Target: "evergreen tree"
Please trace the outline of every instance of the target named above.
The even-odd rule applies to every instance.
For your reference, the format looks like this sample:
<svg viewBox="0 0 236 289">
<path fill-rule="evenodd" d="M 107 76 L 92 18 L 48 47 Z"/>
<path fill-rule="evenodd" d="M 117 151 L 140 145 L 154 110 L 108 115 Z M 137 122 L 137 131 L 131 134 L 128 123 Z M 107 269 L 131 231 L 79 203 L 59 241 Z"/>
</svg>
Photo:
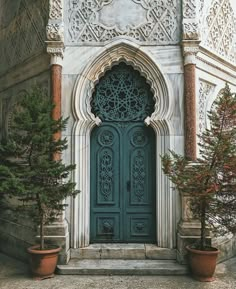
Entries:
<svg viewBox="0 0 236 289">
<path fill-rule="evenodd" d="M 8 138 L 1 146 L 0 163 L 1 182 L 0 189 L 1 196 L 7 195 L 16 197 L 20 202 L 18 209 L 28 213 L 40 229 L 40 249 L 44 249 L 44 226 L 56 220 L 65 208 L 64 199 L 70 196 L 74 196 L 79 192 L 75 190 L 75 183 L 69 179 L 71 172 L 75 169 L 75 165 L 64 165 L 60 159 L 54 157 L 60 155 L 67 147 L 67 140 L 53 137 L 66 127 L 67 119 L 61 119 L 55 120 L 51 117 L 54 106 L 45 91 L 35 88 L 24 94 L 19 100 L 13 111 L 12 123 Z"/>
<path fill-rule="evenodd" d="M 192 207 L 193 213 L 200 218 L 201 224 L 201 234 L 200 249 L 204 250 L 206 246 L 206 228 L 207 224 L 211 228 L 221 233 L 228 232 L 236 233 L 236 99 L 235 94 L 231 93 L 228 85 L 226 85 L 221 95 L 215 101 L 208 115 L 210 122 L 210 128 L 205 130 L 199 137 L 200 157 L 196 162 L 190 162 L 186 158 L 171 151 L 170 154 L 166 154 L 162 157 L 163 171 L 176 186 L 180 192 L 189 193 L 193 198 Z"/>
</svg>

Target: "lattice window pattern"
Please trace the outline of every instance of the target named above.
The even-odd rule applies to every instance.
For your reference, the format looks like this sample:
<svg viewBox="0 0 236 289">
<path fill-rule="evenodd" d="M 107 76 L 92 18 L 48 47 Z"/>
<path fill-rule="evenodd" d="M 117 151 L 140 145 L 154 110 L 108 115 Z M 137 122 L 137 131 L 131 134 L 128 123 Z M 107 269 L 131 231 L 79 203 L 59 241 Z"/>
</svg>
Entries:
<svg viewBox="0 0 236 289">
<path fill-rule="evenodd" d="M 92 107 L 92 113 L 103 121 L 142 121 L 148 116 L 150 116 L 154 110 L 154 101 L 153 96 L 150 90 L 150 86 L 146 82 L 145 78 L 140 75 L 138 71 L 134 70 L 131 66 L 121 63 L 115 66 L 102 77 L 97 85 L 93 94 L 91 105 Z"/>
</svg>

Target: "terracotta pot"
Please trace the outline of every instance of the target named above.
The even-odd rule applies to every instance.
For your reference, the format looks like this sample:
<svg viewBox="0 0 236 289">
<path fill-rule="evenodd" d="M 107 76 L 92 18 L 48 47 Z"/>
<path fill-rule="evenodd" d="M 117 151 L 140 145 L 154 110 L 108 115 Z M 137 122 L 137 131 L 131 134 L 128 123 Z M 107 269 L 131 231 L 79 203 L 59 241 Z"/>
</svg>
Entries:
<svg viewBox="0 0 236 289">
<path fill-rule="evenodd" d="M 57 264 L 58 259 L 58 255 L 61 249 L 60 247 L 51 249 L 41 250 L 39 249 L 40 245 L 36 245 L 27 249 L 28 253 L 29 253 L 30 257 L 29 259 L 32 273 L 35 279 L 43 279 L 50 278 L 54 276 L 54 272 Z"/>
<path fill-rule="evenodd" d="M 219 253 L 219 250 L 215 248 L 211 247 L 209 247 L 209 251 L 204 251 L 190 248 L 188 245 L 186 248 L 189 253 L 189 260 L 190 268 L 194 278 L 197 280 L 204 282 L 209 282 L 214 281 L 215 278 L 213 277 L 215 270 L 217 257 Z"/>
</svg>

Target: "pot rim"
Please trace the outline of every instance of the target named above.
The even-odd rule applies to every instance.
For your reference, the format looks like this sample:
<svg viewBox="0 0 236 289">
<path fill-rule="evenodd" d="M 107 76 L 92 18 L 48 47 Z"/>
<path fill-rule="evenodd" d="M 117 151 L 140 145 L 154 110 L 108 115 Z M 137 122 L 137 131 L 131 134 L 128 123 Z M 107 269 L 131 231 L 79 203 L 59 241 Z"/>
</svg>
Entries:
<svg viewBox="0 0 236 289">
<path fill-rule="evenodd" d="M 203 250 L 192 248 L 191 249 L 191 245 L 187 245 L 189 246 L 186 246 L 187 251 L 188 251 L 192 253 L 199 254 L 210 255 L 214 255 L 220 253 L 220 249 L 219 251 L 217 248 L 210 246 L 208 247 L 214 249 L 215 250 Z"/>
<path fill-rule="evenodd" d="M 45 250 L 36 249 L 40 247 L 40 245 L 34 245 L 28 248 L 27 249 L 28 252 L 32 254 L 36 254 L 38 255 L 43 254 L 47 254 L 56 253 L 60 252 L 62 248 L 59 245 L 58 247 L 55 245 L 56 248 L 50 249 L 43 249 Z"/>
</svg>

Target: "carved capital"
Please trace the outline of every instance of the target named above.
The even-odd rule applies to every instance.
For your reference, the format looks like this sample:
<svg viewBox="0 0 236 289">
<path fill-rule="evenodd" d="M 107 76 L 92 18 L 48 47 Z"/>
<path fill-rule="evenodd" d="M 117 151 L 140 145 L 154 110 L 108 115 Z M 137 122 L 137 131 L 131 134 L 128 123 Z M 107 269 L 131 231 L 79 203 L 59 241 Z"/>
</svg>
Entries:
<svg viewBox="0 0 236 289">
<path fill-rule="evenodd" d="M 64 43 L 59 41 L 46 41 L 47 45 L 47 54 L 48 52 L 51 56 L 51 65 L 55 64 L 62 65 L 62 61 L 64 56 Z"/>
<path fill-rule="evenodd" d="M 191 64 L 196 64 L 196 54 L 198 53 L 199 49 L 199 41 L 185 41 L 187 42 L 182 42 L 183 51 L 184 61 L 184 65 Z"/>
<path fill-rule="evenodd" d="M 63 23 L 49 23 L 46 28 L 46 32 L 47 38 L 49 41 L 64 41 L 64 27 Z"/>
<path fill-rule="evenodd" d="M 52 20 L 58 19 L 62 19 L 63 17 L 63 0 L 50 0 L 49 3 L 49 19 L 54 19 Z"/>
</svg>

